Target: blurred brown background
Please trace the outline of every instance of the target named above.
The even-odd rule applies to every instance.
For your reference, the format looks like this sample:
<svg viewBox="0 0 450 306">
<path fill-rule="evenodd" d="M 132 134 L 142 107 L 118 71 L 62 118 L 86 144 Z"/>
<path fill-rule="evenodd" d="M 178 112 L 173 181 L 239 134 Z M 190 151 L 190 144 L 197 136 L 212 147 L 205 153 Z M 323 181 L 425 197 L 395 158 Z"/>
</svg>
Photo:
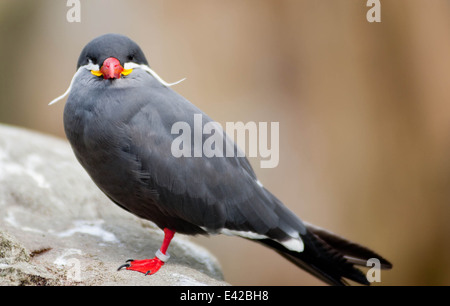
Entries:
<svg viewBox="0 0 450 306">
<path fill-rule="evenodd" d="M 68 23 L 66 0 L 0 0 L 0 55 L 3 69 L 0 75 L 0 122 L 34 129 L 64 138 L 62 119 L 64 101 L 50 107 L 46 104 L 65 91 L 74 73 L 79 53 L 86 43 L 96 36 L 109 32 L 123 33 L 140 44 L 154 70 L 169 83 L 187 76 L 186 81 L 173 88 L 218 121 L 276 121 L 280 122 L 280 164 L 275 169 L 260 169 L 258 159 L 250 159 L 261 182 L 304 220 L 311 222 L 369 246 L 393 262 L 395 269 L 381 273 L 382 285 L 450 285 L 450 86 L 450 2 L 445 0 L 381 0 L 381 23 L 368 23 L 366 0 L 239 0 L 217 1 L 199 0 L 121 1 L 81 0 L 81 23 Z M 303 285 L 322 284 L 269 250 L 242 239 L 218 236 L 197 239 L 219 258 L 227 281 L 236 285 Z"/>
</svg>

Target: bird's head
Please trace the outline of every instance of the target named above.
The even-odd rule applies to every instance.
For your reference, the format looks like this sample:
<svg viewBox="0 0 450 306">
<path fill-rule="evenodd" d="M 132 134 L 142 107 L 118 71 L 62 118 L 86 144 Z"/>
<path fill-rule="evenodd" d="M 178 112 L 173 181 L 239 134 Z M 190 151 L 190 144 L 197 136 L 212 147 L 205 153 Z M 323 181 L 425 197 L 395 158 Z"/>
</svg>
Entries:
<svg viewBox="0 0 450 306">
<path fill-rule="evenodd" d="M 73 77 L 71 83 L 65 93 L 49 103 L 49 105 L 54 104 L 68 95 L 72 87 L 73 83 L 81 73 L 87 69 L 96 77 L 106 80 L 117 80 L 124 76 L 132 74 L 134 69 L 142 69 L 150 74 L 163 85 L 168 87 L 179 83 L 185 79 L 172 83 L 168 83 L 161 79 L 149 66 L 144 54 L 139 46 L 132 40 L 124 35 L 116 34 L 105 34 L 90 41 L 83 49 L 79 57 L 77 65 L 77 71 Z"/>
<path fill-rule="evenodd" d="M 107 79 L 119 79 L 123 76 L 128 75 L 136 68 L 142 65 L 148 66 L 148 63 L 140 47 L 133 41 L 129 38 L 125 36 L 117 34 L 106 34 L 96 38 L 87 44 L 83 49 L 78 60 L 77 69 L 81 67 L 86 67 L 93 75 Z"/>
</svg>

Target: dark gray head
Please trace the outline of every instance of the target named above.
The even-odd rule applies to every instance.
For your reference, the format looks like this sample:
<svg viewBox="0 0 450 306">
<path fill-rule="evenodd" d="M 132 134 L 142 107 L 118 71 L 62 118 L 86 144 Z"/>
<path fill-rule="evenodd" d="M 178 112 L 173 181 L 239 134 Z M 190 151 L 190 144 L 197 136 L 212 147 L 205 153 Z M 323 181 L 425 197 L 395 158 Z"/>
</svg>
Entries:
<svg viewBox="0 0 450 306">
<path fill-rule="evenodd" d="M 162 84 L 168 87 L 177 84 L 183 80 L 172 83 L 168 83 L 161 79 L 149 66 L 144 54 L 139 46 L 133 41 L 124 35 L 116 34 L 105 34 L 94 39 L 87 44 L 83 49 L 78 60 L 77 67 L 77 71 L 72 79 L 71 83 L 65 93 L 49 103 L 49 105 L 53 104 L 59 101 L 69 94 L 76 77 L 85 71 L 85 69 L 89 70 L 94 76 L 112 81 L 128 76 L 135 69 L 140 69 L 149 73 Z"/>
<path fill-rule="evenodd" d="M 90 61 L 94 64 L 101 66 L 107 58 L 116 58 L 122 66 L 127 62 L 132 62 L 138 64 L 142 64 L 149 65 L 140 47 L 136 43 L 126 36 L 118 34 L 105 34 L 94 39 L 85 46 L 80 55 L 77 65 L 77 69 L 81 66 L 87 65 Z"/>
</svg>

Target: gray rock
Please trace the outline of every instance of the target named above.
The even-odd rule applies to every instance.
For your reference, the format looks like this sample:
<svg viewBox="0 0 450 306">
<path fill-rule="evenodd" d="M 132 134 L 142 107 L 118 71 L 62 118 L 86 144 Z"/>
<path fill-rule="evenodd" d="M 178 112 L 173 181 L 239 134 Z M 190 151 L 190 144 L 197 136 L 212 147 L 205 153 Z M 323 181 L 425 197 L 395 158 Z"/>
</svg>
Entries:
<svg viewBox="0 0 450 306">
<path fill-rule="evenodd" d="M 136 217 L 116 206 L 97 188 L 76 160 L 68 143 L 64 140 L 19 128 L 4 125 L 0 125 L 0 285 L 226 285 L 218 262 L 208 251 L 190 241 L 187 237 L 177 234 L 173 240 L 169 249 L 172 256 L 169 262 L 155 275 L 147 276 L 137 272 L 123 270 L 117 271 L 118 267 L 130 258 L 138 259 L 151 258 L 160 246 L 163 238 L 163 233 L 151 223 Z"/>
</svg>

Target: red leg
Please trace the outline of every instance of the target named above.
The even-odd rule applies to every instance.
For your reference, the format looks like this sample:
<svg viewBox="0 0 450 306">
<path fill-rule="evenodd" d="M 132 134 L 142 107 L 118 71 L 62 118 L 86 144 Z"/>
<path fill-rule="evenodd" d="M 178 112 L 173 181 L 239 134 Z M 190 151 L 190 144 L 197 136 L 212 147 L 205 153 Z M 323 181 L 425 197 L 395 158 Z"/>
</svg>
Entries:
<svg viewBox="0 0 450 306">
<path fill-rule="evenodd" d="M 156 273 L 161 267 L 170 257 L 167 253 L 167 250 L 173 237 L 174 237 L 175 231 L 165 228 L 164 231 L 164 239 L 161 247 L 158 251 L 153 259 L 135 260 L 131 260 L 127 261 L 127 264 L 122 265 L 118 270 L 124 267 L 129 270 L 137 271 L 146 274 L 144 275 L 152 274 Z"/>
<path fill-rule="evenodd" d="M 165 256 L 167 251 L 167 250 L 173 237 L 174 237 L 175 231 L 173 231 L 167 228 L 164 229 L 164 234 L 165 234 L 163 242 L 161 247 L 160 250 Z"/>
</svg>

